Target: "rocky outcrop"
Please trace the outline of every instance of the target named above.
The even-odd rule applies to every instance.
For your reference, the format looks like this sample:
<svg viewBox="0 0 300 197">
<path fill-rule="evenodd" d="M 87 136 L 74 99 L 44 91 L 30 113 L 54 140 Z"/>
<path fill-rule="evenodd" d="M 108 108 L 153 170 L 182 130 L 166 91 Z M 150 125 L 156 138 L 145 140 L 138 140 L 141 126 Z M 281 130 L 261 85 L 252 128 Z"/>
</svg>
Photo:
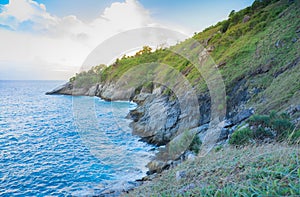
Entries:
<svg viewBox="0 0 300 197">
<path fill-rule="evenodd" d="M 178 125 L 180 116 L 180 109 L 179 104 L 177 100 L 170 101 L 168 96 L 160 94 L 151 94 L 143 95 L 138 95 L 132 100 L 141 104 L 135 109 L 130 112 L 130 116 L 134 121 L 130 124 L 133 129 L 133 133 L 141 137 L 145 141 L 152 144 L 160 145 L 164 145 L 168 143 L 176 133 L 178 129 Z"/>
</svg>

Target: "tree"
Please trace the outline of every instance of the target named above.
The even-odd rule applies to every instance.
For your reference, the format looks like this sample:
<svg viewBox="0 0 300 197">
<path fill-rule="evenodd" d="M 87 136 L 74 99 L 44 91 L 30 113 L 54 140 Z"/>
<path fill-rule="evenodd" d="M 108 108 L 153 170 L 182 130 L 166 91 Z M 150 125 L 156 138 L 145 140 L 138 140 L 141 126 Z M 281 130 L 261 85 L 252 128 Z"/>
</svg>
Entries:
<svg viewBox="0 0 300 197">
<path fill-rule="evenodd" d="M 235 14 L 235 10 L 232 10 L 229 15 L 229 19 L 230 18 Z"/>
</svg>

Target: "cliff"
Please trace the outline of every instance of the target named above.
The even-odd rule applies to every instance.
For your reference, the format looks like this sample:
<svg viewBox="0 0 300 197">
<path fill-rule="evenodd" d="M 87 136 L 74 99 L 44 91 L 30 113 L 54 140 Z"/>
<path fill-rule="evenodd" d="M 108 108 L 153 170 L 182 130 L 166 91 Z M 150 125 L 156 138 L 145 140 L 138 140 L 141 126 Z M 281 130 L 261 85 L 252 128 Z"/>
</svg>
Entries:
<svg viewBox="0 0 300 197">
<path fill-rule="evenodd" d="M 48 93 L 48 94 L 56 94 L 96 96 L 110 101 L 119 100 L 131 100 L 137 103 L 138 107 L 127 116 L 133 120 L 131 125 L 133 132 L 149 143 L 160 145 L 167 145 L 155 161 L 149 165 L 150 171 L 155 172 L 160 171 L 168 165 L 168 160 L 176 160 L 185 152 L 195 135 L 199 136 L 206 151 L 210 150 L 215 144 L 226 140 L 240 125 L 254 113 L 266 114 L 273 110 L 280 112 L 287 112 L 294 123 L 298 125 L 300 114 L 300 80 L 300 19 L 299 1 L 275 0 L 266 0 L 264 1 L 256 1 L 253 5 L 238 12 L 232 12 L 227 20 L 219 23 L 170 48 L 161 48 L 152 52 L 145 48 L 132 57 L 125 56 L 106 68 L 94 67 L 86 72 L 79 73 L 66 84 Z M 188 140 L 181 150 L 170 154 L 173 145 L 183 143 L 176 135 Z M 168 65 L 171 70 L 165 69 L 162 65 Z M 184 138 L 184 134 L 190 136 L 190 138 Z M 185 130 L 191 133 L 186 134 Z M 224 95 L 220 93 L 224 90 Z"/>
</svg>

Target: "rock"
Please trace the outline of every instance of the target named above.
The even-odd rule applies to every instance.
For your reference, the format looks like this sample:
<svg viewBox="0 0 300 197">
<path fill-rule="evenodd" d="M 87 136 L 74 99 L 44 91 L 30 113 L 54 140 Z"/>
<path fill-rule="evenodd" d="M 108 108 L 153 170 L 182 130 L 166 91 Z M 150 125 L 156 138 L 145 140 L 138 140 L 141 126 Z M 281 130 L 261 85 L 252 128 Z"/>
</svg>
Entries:
<svg viewBox="0 0 300 197">
<path fill-rule="evenodd" d="M 122 182 L 117 182 L 109 186 L 111 187 L 107 188 L 106 188 L 103 190 L 98 194 L 95 196 L 108 197 L 117 197 L 122 195 L 123 194 L 128 192 L 141 185 L 141 182 L 135 181 L 124 181 Z"/>
<path fill-rule="evenodd" d="M 133 103 L 134 102 L 138 104 L 141 104 L 145 101 L 147 97 L 151 95 L 150 93 L 141 93 L 136 95 L 135 95 L 133 99 Z"/>
<path fill-rule="evenodd" d="M 213 52 L 215 49 L 215 47 L 214 46 L 210 46 L 206 49 L 208 53 L 209 52 Z"/>
<path fill-rule="evenodd" d="M 134 122 L 136 122 L 140 119 L 144 112 L 141 108 L 136 108 L 138 109 L 131 110 L 127 116 L 127 118 L 131 118 Z"/>
<path fill-rule="evenodd" d="M 229 131 L 229 129 L 225 128 L 221 129 L 221 132 L 218 140 L 216 141 L 218 142 L 228 139 Z"/>
<path fill-rule="evenodd" d="M 147 172 L 147 175 L 151 175 L 155 173 L 161 173 L 168 165 L 167 163 L 162 161 L 157 160 L 153 160 L 147 164 L 147 168 L 150 170 Z"/>
<path fill-rule="evenodd" d="M 292 123 L 292 124 L 296 125 L 300 124 L 300 117 L 291 121 Z"/>
<path fill-rule="evenodd" d="M 300 61 L 300 56 L 297 57 L 290 63 L 285 66 L 282 67 L 273 74 L 273 77 L 277 78 L 277 77 L 286 71 L 296 66 Z"/>
<path fill-rule="evenodd" d="M 184 171 L 177 171 L 175 177 L 176 175 L 176 181 L 180 181 L 182 179 L 186 177 L 186 172 Z"/>
<path fill-rule="evenodd" d="M 275 46 L 276 48 L 280 48 L 284 46 L 284 45 L 283 41 L 279 40 L 277 42 L 276 40 Z"/>
<path fill-rule="evenodd" d="M 300 112 L 300 105 L 296 105 L 296 106 L 293 105 L 291 106 L 290 107 L 287 111 L 287 114 L 291 116 L 298 112 Z"/>
<path fill-rule="evenodd" d="M 295 43 L 299 40 L 297 38 L 293 38 L 292 41 L 294 43 Z"/>
<path fill-rule="evenodd" d="M 226 64 L 226 62 L 225 61 L 221 61 L 217 66 L 217 68 L 220 68 L 225 66 Z"/>
<path fill-rule="evenodd" d="M 154 173 L 152 174 L 144 177 L 140 180 L 136 180 L 139 181 L 143 181 L 141 182 L 147 181 L 151 181 L 157 177 L 157 173 Z"/>
<path fill-rule="evenodd" d="M 197 127 L 193 129 L 192 128 L 192 132 L 199 133 L 197 134 L 205 132 L 209 127 L 209 123 L 206 124 L 204 124 L 199 127 Z"/>
<path fill-rule="evenodd" d="M 179 118 L 180 114 L 180 106 L 178 101 L 169 101 L 168 96 L 162 95 L 153 94 L 143 97 L 141 95 L 143 101 L 139 100 L 139 102 L 143 102 L 136 109 L 130 112 L 130 113 L 134 120 L 134 122 L 130 125 L 133 130 L 133 134 L 140 136 L 145 141 L 152 144 L 159 145 L 164 145 L 168 143 L 172 139 L 176 133 L 178 129 Z M 137 99 L 140 98 L 136 96 L 133 98 Z"/>
<path fill-rule="evenodd" d="M 178 190 L 178 194 L 183 195 L 190 190 L 194 189 L 195 187 L 196 189 L 196 185 L 192 183 L 190 184 L 186 186 L 185 186 L 182 188 Z"/>
<path fill-rule="evenodd" d="M 228 120 L 225 120 L 224 123 L 224 128 L 232 127 L 234 124 L 233 125 L 232 121 Z"/>
<path fill-rule="evenodd" d="M 47 92 L 46 91 L 46 95 L 62 94 L 68 95 L 72 95 L 73 85 L 73 83 L 69 82 L 67 83 L 62 85 L 58 87 L 51 91 Z"/>
<path fill-rule="evenodd" d="M 95 85 L 90 88 L 89 89 L 87 93 L 88 96 L 95 96 L 98 89 L 98 85 Z"/>
<path fill-rule="evenodd" d="M 194 161 L 196 157 L 196 155 L 192 152 L 190 151 L 189 150 L 185 156 L 185 159 L 188 161 Z"/>
<path fill-rule="evenodd" d="M 213 38 L 211 37 L 208 38 L 203 41 L 203 43 L 204 47 L 208 46 L 209 41 Z"/>
<path fill-rule="evenodd" d="M 252 115 L 254 114 L 254 109 L 252 108 L 248 108 L 250 109 L 243 110 L 234 117 L 232 118 L 232 122 L 234 125 L 239 123 L 248 118 Z"/>
<path fill-rule="evenodd" d="M 246 15 L 245 15 L 243 19 L 243 23 L 249 22 L 248 21 L 252 18 L 250 16 Z"/>
<path fill-rule="evenodd" d="M 299 27 L 296 31 L 296 33 L 300 33 L 300 29 Z"/>
</svg>

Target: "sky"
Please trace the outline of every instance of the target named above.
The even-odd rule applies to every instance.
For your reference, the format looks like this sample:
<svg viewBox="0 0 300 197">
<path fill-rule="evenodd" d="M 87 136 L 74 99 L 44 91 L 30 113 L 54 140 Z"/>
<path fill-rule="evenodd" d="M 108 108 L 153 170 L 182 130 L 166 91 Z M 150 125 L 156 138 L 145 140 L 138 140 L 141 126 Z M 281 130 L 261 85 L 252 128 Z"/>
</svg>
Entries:
<svg viewBox="0 0 300 197">
<path fill-rule="evenodd" d="M 87 56 L 100 44 L 112 36 L 128 30 L 146 27 L 162 27 L 181 32 L 188 37 L 219 21 L 226 19 L 231 10 L 240 10 L 252 4 L 254 0 L 232 0 L 228 1 L 220 0 L 209 1 L 205 0 L 187 0 L 183 1 L 175 0 L 113 0 L 0 0 L 0 80 L 67 80 L 79 70 Z M 106 64 L 109 62 L 98 62 Z"/>
</svg>

